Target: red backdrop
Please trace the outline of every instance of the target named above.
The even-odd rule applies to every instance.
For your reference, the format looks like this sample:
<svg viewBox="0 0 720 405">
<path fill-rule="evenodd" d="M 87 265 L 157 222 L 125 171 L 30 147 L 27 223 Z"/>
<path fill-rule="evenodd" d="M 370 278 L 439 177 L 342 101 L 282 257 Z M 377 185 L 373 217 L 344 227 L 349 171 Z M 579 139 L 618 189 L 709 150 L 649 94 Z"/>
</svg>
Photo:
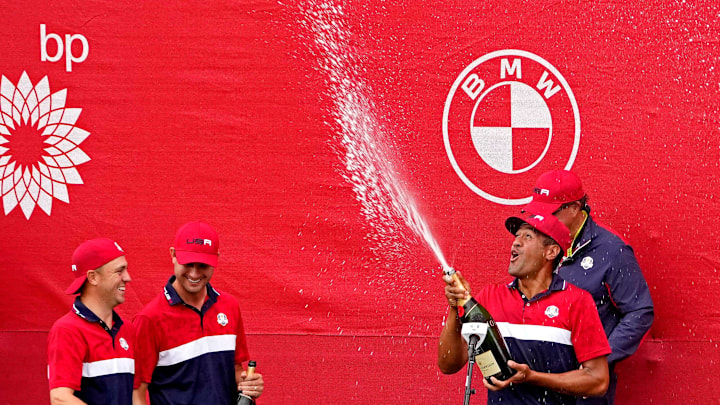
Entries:
<svg viewBox="0 0 720 405">
<path fill-rule="evenodd" d="M 637 354 L 619 365 L 618 403 L 707 403 L 715 397 L 712 382 L 718 373 L 720 321 L 713 300 L 720 293 L 718 239 L 720 164 L 718 73 L 719 6 L 664 1 L 636 2 L 555 2 L 546 0 L 495 5 L 490 2 L 323 2 L 131 2 L 11 1 L 0 14 L 0 69 L 5 130 L 0 141 L 3 206 L 0 260 L 4 281 L 0 286 L 0 404 L 48 403 L 45 338 L 52 323 L 69 309 L 72 298 L 61 293 L 70 281 L 70 255 L 81 240 L 102 236 L 117 239 L 127 252 L 133 282 L 119 313 L 129 319 L 158 292 L 172 271 L 168 250 L 177 227 L 190 220 L 205 219 L 220 232 L 222 257 L 212 283 L 241 300 L 251 354 L 267 382 L 262 404 L 462 402 L 463 374 L 443 376 L 435 365 L 437 337 L 446 311 L 439 266 L 431 250 L 398 218 L 397 209 L 382 211 L 396 196 L 411 196 L 448 260 L 477 287 L 505 280 L 510 239 L 502 224 L 518 207 L 488 200 L 471 189 L 453 169 L 443 137 L 443 112 L 452 87 L 465 68 L 492 51 L 521 50 L 542 58 L 567 81 L 555 100 L 574 94 L 581 135 L 572 169 L 582 176 L 596 216 L 632 243 L 656 303 L 656 322 Z M 566 166 L 568 150 L 522 175 L 488 169 L 474 179 L 503 199 L 527 196 L 539 168 Z M 570 104 L 548 102 L 554 126 L 553 142 L 573 140 Z M 40 96 L 44 77 L 50 94 L 67 88 L 65 102 L 35 109 L 46 121 L 32 122 L 31 88 Z M 43 174 L 15 170 L 36 161 L 57 165 L 53 186 L 42 187 Z M 60 140 L 72 138 L 90 161 L 75 153 L 67 164 Z M 537 145 L 516 143 L 513 154 L 537 156 Z M 55 142 L 54 160 L 46 161 L 48 142 Z M 484 403 L 482 392 L 472 402 Z"/>
</svg>

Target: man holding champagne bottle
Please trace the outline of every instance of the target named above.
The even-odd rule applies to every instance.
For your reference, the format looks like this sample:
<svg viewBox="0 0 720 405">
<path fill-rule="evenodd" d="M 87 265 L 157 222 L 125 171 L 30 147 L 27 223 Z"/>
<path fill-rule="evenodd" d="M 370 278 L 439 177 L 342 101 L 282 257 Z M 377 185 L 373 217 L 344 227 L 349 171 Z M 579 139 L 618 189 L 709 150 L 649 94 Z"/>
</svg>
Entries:
<svg viewBox="0 0 720 405">
<path fill-rule="evenodd" d="M 242 320 L 238 301 L 229 294 L 217 292 L 209 283 L 218 262 L 219 250 L 219 239 L 214 229 L 207 223 L 197 221 L 184 224 L 178 231 L 170 251 L 174 272 L 165 286 L 163 291 L 136 316 L 133 322 L 137 330 L 136 370 L 133 397 L 133 405 L 145 405 L 147 392 L 153 405 L 189 404 L 213 404 L 236 405 L 238 391 L 252 398 L 258 398 L 264 389 L 262 374 L 243 371 L 242 363 L 249 360 Z"/>
<path fill-rule="evenodd" d="M 504 225 L 515 237 L 511 247 L 509 274 L 516 279 L 507 285 L 492 285 L 484 288 L 473 298 L 490 313 L 507 345 L 510 355 L 516 361 L 508 360 L 508 365 L 518 372 L 503 381 L 493 377 L 483 382 L 488 391 L 488 403 L 519 404 L 574 404 L 577 396 L 598 396 L 604 394 L 609 382 L 607 356 L 611 352 L 591 296 L 586 292 L 566 282 L 554 272 L 570 242 L 569 230 L 554 216 L 535 215 L 527 218 L 509 217 Z M 460 273 L 455 277 L 445 277 L 445 294 L 450 305 L 448 318 L 439 338 L 438 363 L 441 372 L 448 374 L 458 372 L 468 361 L 468 345 L 461 335 L 461 321 L 458 311 L 458 302 L 470 300 L 470 286 Z"/>
</svg>

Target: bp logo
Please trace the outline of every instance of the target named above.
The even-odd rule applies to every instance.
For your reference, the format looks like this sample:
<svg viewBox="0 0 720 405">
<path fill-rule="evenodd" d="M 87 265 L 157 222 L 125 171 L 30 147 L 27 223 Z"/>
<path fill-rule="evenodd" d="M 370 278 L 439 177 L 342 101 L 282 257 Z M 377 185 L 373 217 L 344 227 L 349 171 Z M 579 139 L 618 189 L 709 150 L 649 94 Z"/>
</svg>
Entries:
<svg viewBox="0 0 720 405">
<path fill-rule="evenodd" d="M 34 85 L 24 71 L 16 85 L 3 75 L 0 84 L 0 190 L 5 216 L 19 206 L 25 217 L 29 220 L 36 206 L 40 207 L 47 215 L 51 214 L 53 198 L 69 204 L 68 184 L 83 184 L 82 178 L 75 167 L 90 160 L 79 145 L 91 134 L 75 125 L 80 115 L 81 108 L 65 108 L 67 91 L 64 89 L 51 94 L 47 76 Z"/>
<path fill-rule="evenodd" d="M 580 142 L 580 121 L 578 107 L 570 87 L 557 69 L 539 56 L 520 50 L 501 50 L 484 55 L 465 68 L 455 81 L 446 100 L 443 117 L 443 132 L 446 151 L 456 173 L 469 188 L 482 197 L 494 202 L 507 205 L 527 204 L 530 200 L 533 185 L 539 175 L 549 170 L 560 168 L 570 169 L 574 162 Z"/>
</svg>

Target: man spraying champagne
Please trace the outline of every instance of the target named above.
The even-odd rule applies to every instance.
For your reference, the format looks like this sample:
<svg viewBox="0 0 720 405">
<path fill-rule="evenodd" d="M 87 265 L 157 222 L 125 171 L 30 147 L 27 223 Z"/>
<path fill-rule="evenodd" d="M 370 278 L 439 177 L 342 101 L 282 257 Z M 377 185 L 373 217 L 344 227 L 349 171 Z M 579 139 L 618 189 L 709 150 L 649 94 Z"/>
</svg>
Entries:
<svg viewBox="0 0 720 405">
<path fill-rule="evenodd" d="M 507 364 L 517 372 L 511 377 L 502 381 L 494 377 L 483 381 L 488 391 L 488 403 L 519 404 L 541 403 L 570 405 L 575 403 L 577 396 L 599 396 L 606 391 L 609 379 L 607 358 L 610 348 L 590 295 L 565 281 L 554 272 L 570 242 L 569 229 L 553 216 L 536 215 L 527 218 L 509 217 L 504 225 L 515 237 L 511 247 L 509 274 L 515 278 L 510 284 L 486 286 L 473 298 L 493 316 L 508 346 L 512 359 Z M 457 305 L 469 299 L 470 285 L 458 271 L 456 278 L 445 276 L 445 293 L 450 307 L 447 321 L 440 335 L 438 353 L 438 366 L 443 373 L 450 374 L 459 371 L 468 361 L 467 344 L 462 337 Z"/>
</svg>

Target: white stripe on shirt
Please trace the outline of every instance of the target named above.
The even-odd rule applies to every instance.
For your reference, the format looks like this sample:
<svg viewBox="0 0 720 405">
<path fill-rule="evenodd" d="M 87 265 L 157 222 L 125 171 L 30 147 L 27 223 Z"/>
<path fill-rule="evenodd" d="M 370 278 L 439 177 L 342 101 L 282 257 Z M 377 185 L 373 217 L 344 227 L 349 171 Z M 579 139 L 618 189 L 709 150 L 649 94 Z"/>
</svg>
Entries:
<svg viewBox="0 0 720 405">
<path fill-rule="evenodd" d="M 135 368 L 135 363 L 133 358 L 115 358 L 114 359 L 110 359 L 87 363 L 83 363 L 82 373 L 82 377 L 93 378 L 107 375 L 127 373 L 134 374 Z"/>
<path fill-rule="evenodd" d="M 514 324 L 506 322 L 497 322 L 501 335 L 505 338 L 513 338 L 521 340 L 529 340 L 549 342 L 572 346 L 571 331 L 557 327 L 538 325 L 534 325 Z"/>
<path fill-rule="evenodd" d="M 234 351 L 236 347 L 236 334 L 228 334 L 226 335 L 221 335 L 207 336 L 173 348 L 163 351 L 159 353 L 157 366 L 168 366 L 177 364 L 203 355 L 209 353 L 225 351 Z"/>
</svg>

